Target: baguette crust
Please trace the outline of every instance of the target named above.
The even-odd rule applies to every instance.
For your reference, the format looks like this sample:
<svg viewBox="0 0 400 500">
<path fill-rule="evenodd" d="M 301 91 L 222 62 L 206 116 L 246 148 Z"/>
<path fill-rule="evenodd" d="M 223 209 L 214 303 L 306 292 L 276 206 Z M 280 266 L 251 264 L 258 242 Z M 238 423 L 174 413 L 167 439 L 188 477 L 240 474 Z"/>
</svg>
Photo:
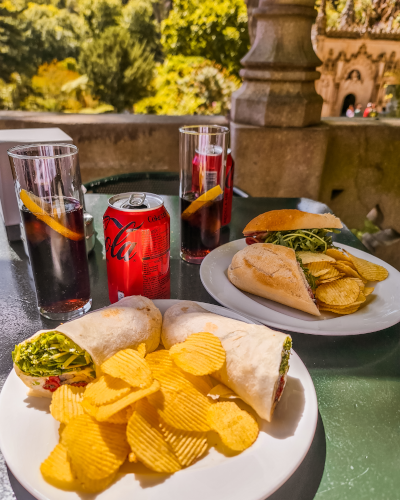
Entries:
<svg viewBox="0 0 400 500">
<path fill-rule="evenodd" d="M 320 316 L 320 312 L 308 292 L 304 276 L 297 262 L 294 250 L 283 246 L 264 243 L 258 243 L 246 247 L 235 254 L 228 269 L 228 277 L 232 284 L 242 290 L 286 305 L 303 311 L 316 316 Z"/>
<path fill-rule="evenodd" d="M 275 231 L 284 231 L 302 229 L 312 229 L 316 228 L 320 229 L 337 228 L 339 229 L 343 227 L 340 219 L 331 214 L 313 214 L 300 211 L 296 209 L 284 209 L 282 210 L 274 210 L 261 214 L 248 223 L 243 232 L 245 236 L 260 232 Z"/>
</svg>

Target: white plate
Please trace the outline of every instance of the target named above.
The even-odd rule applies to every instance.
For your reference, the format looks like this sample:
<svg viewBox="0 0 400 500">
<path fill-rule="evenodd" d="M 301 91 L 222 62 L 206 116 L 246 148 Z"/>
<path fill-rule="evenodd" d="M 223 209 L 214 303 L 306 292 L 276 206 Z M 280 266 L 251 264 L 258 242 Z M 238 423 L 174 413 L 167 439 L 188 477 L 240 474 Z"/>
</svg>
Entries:
<svg viewBox="0 0 400 500">
<path fill-rule="evenodd" d="M 200 274 L 203 285 L 211 296 L 218 302 L 227 307 L 269 326 L 289 331 L 320 335 L 332 335 L 337 336 L 363 334 L 385 329 L 392 326 L 400 321 L 400 274 L 395 268 L 375 257 L 352 247 L 335 242 L 335 245 L 349 251 L 355 256 L 383 266 L 389 271 L 389 276 L 385 281 L 371 284 L 375 289 L 374 293 L 368 297 L 365 305 L 354 314 L 341 316 L 328 312 L 321 312 L 320 318 L 270 300 L 242 291 L 232 285 L 227 276 L 227 270 L 235 254 L 240 250 L 246 247 L 245 239 L 240 239 L 226 244 L 219 247 L 206 256 L 201 265 Z"/>
<path fill-rule="evenodd" d="M 240 455 L 228 457 L 212 448 L 206 456 L 189 468 L 172 475 L 166 475 L 153 473 L 139 464 L 130 464 L 134 473 L 120 474 L 116 482 L 108 489 L 96 496 L 98 500 L 239 500 L 263 500 L 277 489 L 293 474 L 304 458 L 312 442 L 317 424 L 318 410 L 316 394 L 310 375 L 297 354 L 292 352 L 287 385 L 271 424 L 260 420 L 261 431 L 255 444 Z M 44 481 L 39 470 L 40 465 L 58 442 L 58 424 L 49 413 L 49 399 L 26 397 L 26 387 L 12 371 L 8 377 L 0 396 L 0 448 L 11 471 L 18 480 L 32 495 L 41 500 L 81 500 L 95 497 L 56 489 Z M 253 322 L 227 309 L 199 302 L 200 305 L 212 312 L 249 323 Z M 175 300 L 154 300 L 163 314 L 166 309 L 179 301 Z"/>
</svg>

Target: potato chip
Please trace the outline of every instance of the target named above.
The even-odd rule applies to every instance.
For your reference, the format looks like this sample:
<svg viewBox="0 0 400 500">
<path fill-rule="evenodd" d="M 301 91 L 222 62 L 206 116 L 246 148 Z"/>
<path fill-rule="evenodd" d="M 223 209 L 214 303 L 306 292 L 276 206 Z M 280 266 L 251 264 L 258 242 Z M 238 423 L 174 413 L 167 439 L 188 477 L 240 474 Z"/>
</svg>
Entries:
<svg viewBox="0 0 400 500">
<path fill-rule="evenodd" d="M 351 262 L 351 259 L 348 254 L 344 251 L 338 249 L 332 248 L 333 249 L 328 249 L 325 254 L 335 259 L 336 260 L 348 261 Z"/>
<path fill-rule="evenodd" d="M 359 278 L 347 278 L 350 279 L 356 282 L 359 286 L 361 291 L 365 288 L 365 284 L 363 280 Z"/>
<path fill-rule="evenodd" d="M 352 261 L 337 260 L 336 263 L 341 264 L 345 264 L 355 270 L 356 270 L 356 268 L 353 263 Z"/>
<path fill-rule="evenodd" d="M 59 439 L 61 440 L 62 436 L 62 434 L 66 426 L 66 424 L 64 423 L 60 423 L 58 431 L 59 435 Z"/>
<path fill-rule="evenodd" d="M 73 418 L 78 416 L 84 414 L 81 404 L 85 390 L 85 387 L 77 387 L 69 385 L 61 385 L 53 394 L 50 409 L 51 415 L 57 420 L 66 424 Z"/>
<path fill-rule="evenodd" d="M 331 265 L 330 266 L 330 270 L 329 268 L 328 272 L 323 274 L 320 279 L 323 280 L 332 279 L 330 278 L 335 278 L 339 277 L 339 276 L 344 273 L 340 273 L 336 268 Z"/>
<path fill-rule="evenodd" d="M 333 305 L 349 305 L 356 301 L 360 291 L 358 284 L 349 278 L 344 278 L 332 282 L 320 285 L 316 290 L 315 295 L 321 301 Z"/>
<path fill-rule="evenodd" d="M 214 384 L 210 376 L 208 375 L 200 376 L 196 376 L 186 372 L 181 371 L 186 379 L 201 393 L 205 396 L 207 396 L 210 391 L 214 386 Z"/>
<path fill-rule="evenodd" d="M 213 400 L 217 400 L 221 398 L 226 399 L 240 399 L 238 395 L 233 391 L 229 388 L 223 384 L 218 384 L 209 391 L 208 396 L 212 398 Z"/>
<path fill-rule="evenodd" d="M 161 418 L 168 424 L 178 429 L 189 431 L 205 432 L 209 430 L 209 426 L 207 422 L 207 412 L 211 404 L 209 400 L 192 386 L 190 385 L 182 389 L 178 384 L 176 390 L 166 389 L 162 386 L 161 391 L 155 394 L 151 395 L 148 399 L 151 404 L 156 407 Z"/>
<path fill-rule="evenodd" d="M 356 278 L 361 279 L 361 277 L 358 272 L 351 267 L 346 263 L 342 261 L 338 261 L 335 265 L 334 267 L 340 272 L 342 272 L 347 276 Z"/>
<path fill-rule="evenodd" d="M 386 279 L 389 274 L 387 270 L 383 267 L 379 265 L 371 263 L 366 260 L 359 258 L 355 257 L 351 255 L 351 258 L 359 274 L 364 278 L 369 281 L 382 281 Z"/>
<path fill-rule="evenodd" d="M 151 353 L 146 356 L 146 361 L 155 379 L 157 375 L 167 369 L 175 367 L 168 350 L 162 349 L 163 350 L 158 350 Z"/>
<path fill-rule="evenodd" d="M 365 287 L 363 291 L 363 292 L 365 296 L 366 297 L 371 294 L 374 290 L 374 287 Z"/>
<path fill-rule="evenodd" d="M 315 262 L 311 263 L 306 266 L 310 272 L 314 277 L 319 277 L 324 275 L 333 269 L 334 269 L 331 264 L 332 263 L 322 261 L 320 262 Z"/>
<path fill-rule="evenodd" d="M 343 273 L 342 273 L 337 276 L 330 278 L 326 279 L 322 279 L 325 277 L 323 276 L 317 280 L 316 285 L 318 286 L 324 283 L 329 283 L 337 280 L 345 276 L 344 275 Z"/>
<path fill-rule="evenodd" d="M 303 265 L 316 262 L 335 262 L 335 259 L 332 257 L 323 253 L 320 253 L 308 251 L 300 251 L 296 252 L 296 254 L 301 260 Z"/>
<path fill-rule="evenodd" d="M 138 347 L 137 350 L 141 357 L 145 358 L 147 352 L 146 345 L 145 343 L 141 343 Z"/>
<path fill-rule="evenodd" d="M 78 483 L 75 476 L 72 471 L 66 448 L 65 445 L 58 443 L 45 461 L 41 464 L 40 469 L 44 479 L 49 483 L 58 488 L 65 490 L 73 490 L 78 489 Z"/>
<path fill-rule="evenodd" d="M 160 425 L 160 429 L 166 441 L 171 447 L 182 466 L 188 466 L 196 459 L 204 454 L 208 447 L 207 434 L 204 432 L 194 432 L 179 430 L 167 424 L 161 420 Z"/>
<path fill-rule="evenodd" d="M 350 307 L 346 309 L 344 309 L 344 308 L 340 310 L 338 309 L 333 309 L 329 307 L 324 307 L 320 306 L 320 311 L 325 311 L 332 312 L 336 314 L 344 315 L 351 314 L 355 313 L 359 308 L 360 306 L 358 305 L 356 306 Z"/>
<path fill-rule="evenodd" d="M 95 480 L 103 479 L 116 472 L 127 456 L 129 451 L 129 446 L 126 439 L 126 426 L 107 423 L 103 422 L 101 423 L 88 415 L 80 415 L 69 422 L 63 433 L 63 439 L 75 473 L 80 477 L 80 474 L 84 474 L 88 479 Z"/>
<path fill-rule="evenodd" d="M 135 410 L 128 423 L 127 430 L 127 439 L 135 456 L 149 468 L 155 471 L 165 473 L 172 473 L 181 469 L 181 466 L 171 447 L 167 444 L 159 428 L 159 419 L 156 409 L 150 405 L 145 398 L 137 403 Z"/>
<path fill-rule="evenodd" d="M 223 443 L 229 448 L 235 451 L 242 451 L 250 447 L 256 440 L 259 432 L 259 428 L 257 422 L 248 412 L 241 410 L 237 404 L 233 402 L 219 402 L 210 406 L 207 419 L 211 428 L 218 433 Z"/>
<path fill-rule="evenodd" d="M 138 460 L 136 455 L 134 455 L 136 454 L 132 452 L 130 453 L 129 453 L 128 457 L 128 461 L 132 463 L 137 463 Z"/>
<path fill-rule="evenodd" d="M 220 369 L 224 365 L 226 357 L 225 351 L 219 338 L 212 334 L 207 332 L 194 333 L 187 337 L 184 342 L 176 344 L 170 348 L 169 352 L 171 357 L 175 364 L 184 371 L 197 376 L 208 375 Z"/>
<path fill-rule="evenodd" d="M 78 476 L 79 485 L 79 489 L 87 493 L 97 493 L 102 491 L 108 487 L 114 480 L 117 474 L 117 471 L 110 475 L 104 478 L 95 480 L 88 478 L 84 473 L 84 471 L 79 471 L 79 472 L 74 469 L 74 473 Z"/>
<path fill-rule="evenodd" d="M 85 413 L 89 415 L 94 418 L 96 418 L 99 407 L 93 404 L 87 399 L 84 398 L 82 402 L 81 401 L 81 405 Z"/>
<path fill-rule="evenodd" d="M 134 390 L 129 394 L 123 398 L 118 400 L 115 402 L 108 405 L 100 406 L 96 414 L 95 418 L 99 421 L 106 421 L 110 419 L 110 417 L 123 409 L 131 405 L 137 401 L 156 392 L 160 389 L 160 383 L 156 380 L 154 380 L 151 386 L 143 389 L 138 389 Z"/>
<path fill-rule="evenodd" d="M 107 375 L 103 375 L 90 384 L 87 388 L 84 395 L 84 399 L 88 399 L 93 404 L 97 406 L 108 404 L 112 403 L 130 393 L 133 387 L 123 380 Z"/>
<path fill-rule="evenodd" d="M 117 378 L 120 378 L 132 386 L 143 388 L 148 387 L 152 384 L 153 380 L 150 369 L 146 362 L 139 353 L 139 352 L 132 349 L 126 349 L 118 352 L 102 364 L 101 367 L 102 372 Z"/>
</svg>

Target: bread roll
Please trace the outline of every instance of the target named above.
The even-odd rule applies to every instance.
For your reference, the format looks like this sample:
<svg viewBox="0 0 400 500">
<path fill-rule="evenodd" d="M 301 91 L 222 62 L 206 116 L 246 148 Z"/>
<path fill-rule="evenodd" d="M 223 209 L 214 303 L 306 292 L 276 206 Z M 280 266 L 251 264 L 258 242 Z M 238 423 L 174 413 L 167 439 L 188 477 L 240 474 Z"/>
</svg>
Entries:
<svg viewBox="0 0 400 500">
<path fill-rule="evenodd" d="M 242 290 L 306 312 L 316 316 L 321 315 L 312 297 L 312 292 L 298 263 L 293 249 L 282 246 L 265 243 L 258 243 L 246 247 L 235 254 L 228 269 L 228 277 L 232 284 Z"/>
</svg>

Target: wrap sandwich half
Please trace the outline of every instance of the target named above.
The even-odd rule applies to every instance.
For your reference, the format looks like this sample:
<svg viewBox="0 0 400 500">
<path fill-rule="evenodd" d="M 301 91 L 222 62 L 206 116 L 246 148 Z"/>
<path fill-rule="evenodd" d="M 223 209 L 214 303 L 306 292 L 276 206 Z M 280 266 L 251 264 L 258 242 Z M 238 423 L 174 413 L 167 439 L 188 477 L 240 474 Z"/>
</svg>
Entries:
<svg viewBox="0 0 400 500">
<path fill-rule="evenodd" d="M 27 395 L 43 397 L 51 397 L 53 392 L 61 385 L 66 384 L 81 386 L 87 385 L 96 375 L 96 369 L 106 360 L 120 350 L 128 348 L 137 348 L 141 343 L 145 343 L 147 352 L 152 352 L 158 347 L 160 340 L 162 316 L 159 310 L 150 299 L 140 296 L 130 296 L 123 299 L 117 303 L 61 325 L 53 330 L 42 330 L 15 347 L 12 356 L 16 373 L 30 390 Z"/>
<path fill-rule="evenodd" d="M 211 332 L 219 338 L 226 352 L 226 363 L 222 369 L 212 375 L 231 389 L 257 412 L 260 417 L 270 422 L 275 408 L 283 392 L 286 382 L 292 341 L 289 335 L 274 331 L 265 326 L 249 324 L 214 314 L 209 312 L 194 302 L 188 301 L 182 301 L 169 308 L 163 316 L 162 341 L 166 349 L 170 349 L 174 344 L 182 342 L 192 333 L 203 332 Z"/>
</svg>

